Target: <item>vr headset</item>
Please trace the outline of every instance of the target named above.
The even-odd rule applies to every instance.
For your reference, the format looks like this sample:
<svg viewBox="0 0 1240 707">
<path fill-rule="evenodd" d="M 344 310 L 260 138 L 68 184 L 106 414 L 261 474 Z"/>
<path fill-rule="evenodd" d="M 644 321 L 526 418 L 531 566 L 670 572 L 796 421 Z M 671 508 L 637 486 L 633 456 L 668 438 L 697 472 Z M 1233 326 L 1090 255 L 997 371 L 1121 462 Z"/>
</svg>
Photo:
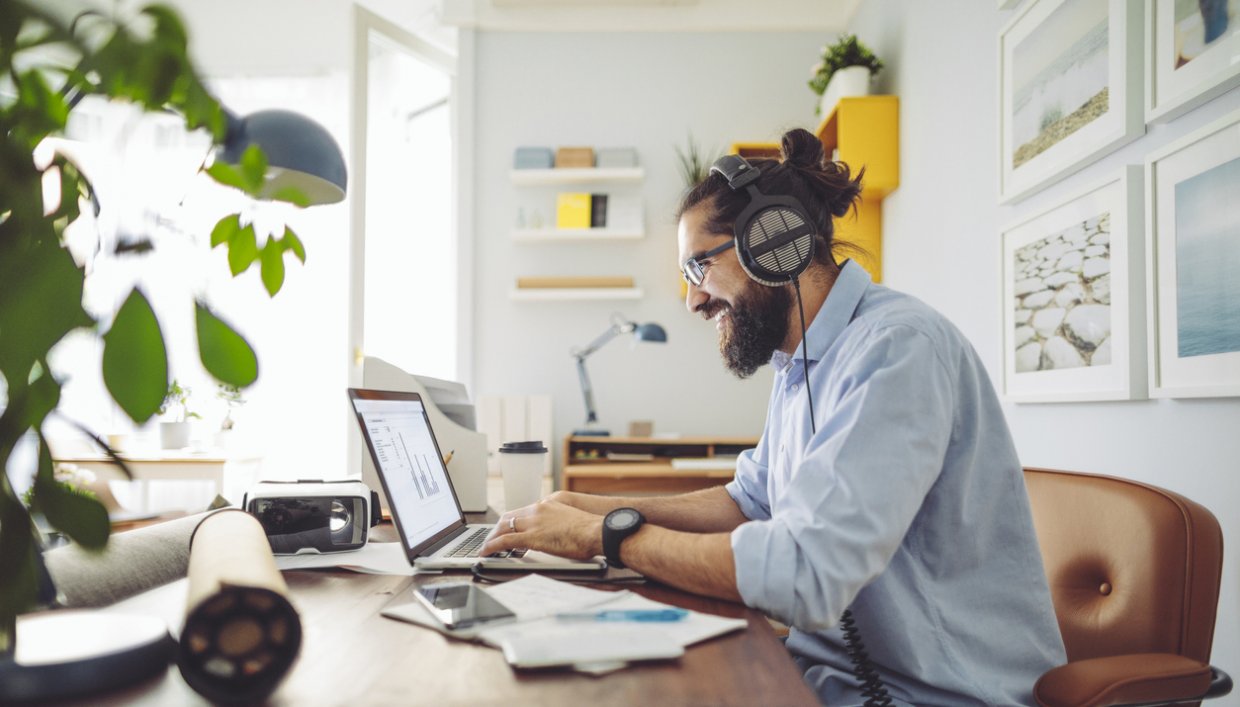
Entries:
<svg viewBox="0 0 1240 707">
<path fill-rule="evenodd" d="M 354 550 L 366 545 L 369 528 L 381 521 L 378 495 L 359 480 L 323 481 L 301 480 L 292 482 L 267 481 L 256 484 L 243 498 L 242 507 L 262 524 L 273 554 L 325 553 Z"/>
</svg>

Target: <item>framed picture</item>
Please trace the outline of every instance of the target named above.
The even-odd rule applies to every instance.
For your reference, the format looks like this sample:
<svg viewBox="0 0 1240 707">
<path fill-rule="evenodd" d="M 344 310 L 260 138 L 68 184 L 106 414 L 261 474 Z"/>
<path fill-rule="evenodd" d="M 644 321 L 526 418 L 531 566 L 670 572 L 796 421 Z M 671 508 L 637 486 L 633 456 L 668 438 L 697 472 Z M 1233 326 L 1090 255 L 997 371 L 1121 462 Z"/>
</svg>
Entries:
<svg viewBox="0 0 1240 707">
<path fill-rule="evenodd" d="M 1147 188 L 1147 251 L 1151 340 L 1149 344 L 1151 396 L 1160 397 L 1240 396 L 1240 199 L 1240 110 L 1150 155 L 1145 164 Z"/>
<path fill-rule="evenodd" d="M 1015 402 L 1048 402 L 1142 399 L 1146 397 L 1145 345 L 1141 189 L 1141 167 L 1132 165 L 1104 182 L 1094 184 L 1041 213 L 1005 229 L 1002 235 L 1004 395 Z"/>
<path fill-rule="evenodd" d="M 1240 84 L 1240 0 L 1152 0 L 1147 3 L 1146 122 L 1161 122 L 1171 120 Z"/>
<path fill-rule="evenodd" d="M 1144 133 L 1141 67 L 1143 15 L 1140 4 L 1121 0 L 1036 0 L 1025 5 L 999 33 L 1000 82 L 1000 202 L 1009 202 L 1028 195 L 1053 180 L 1068 174 Z"/>
</svg>

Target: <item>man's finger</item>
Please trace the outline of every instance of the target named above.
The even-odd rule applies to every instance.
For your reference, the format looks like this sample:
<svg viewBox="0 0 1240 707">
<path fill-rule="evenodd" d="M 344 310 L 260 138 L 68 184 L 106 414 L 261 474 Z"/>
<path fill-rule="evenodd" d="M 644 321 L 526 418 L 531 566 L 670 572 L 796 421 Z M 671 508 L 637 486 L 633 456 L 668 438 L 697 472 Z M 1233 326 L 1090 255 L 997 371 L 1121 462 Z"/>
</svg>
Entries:
<svg viewBox="0 0 1240 707">
<path fill-rule="evenodd" d="M 521 539 L 525 535 L 520 532 L 515 533 L 511 532 L 506 532 L 485 542 L 479 552 L 480 556 L 490 555 L 500 551 L 523 547 Z"/>
</svg>

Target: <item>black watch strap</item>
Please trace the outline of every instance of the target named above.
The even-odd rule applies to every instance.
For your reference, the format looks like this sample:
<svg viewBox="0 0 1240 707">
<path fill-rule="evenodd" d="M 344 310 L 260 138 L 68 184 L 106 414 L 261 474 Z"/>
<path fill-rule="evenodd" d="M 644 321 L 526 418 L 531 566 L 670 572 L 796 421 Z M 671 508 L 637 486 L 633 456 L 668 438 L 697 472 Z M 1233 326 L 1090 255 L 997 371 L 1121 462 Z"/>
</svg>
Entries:
<svg viewBox="0 0 1240 707">
<path fill-rule="evenodd" d="M 625 567 L 620 557 L 620 551 L 623 541 L 638 531 L 645 521 L 641 513 L 632 508 L 620 508 L 612 511 L 604 519 L 602 531 L 602 540 L 603 550 L 609 566 L 620 568 Z M 627 522 L 623 523 L 622 527 L 617 527 L 617 518 L 624 518 Z"/>
</svg>

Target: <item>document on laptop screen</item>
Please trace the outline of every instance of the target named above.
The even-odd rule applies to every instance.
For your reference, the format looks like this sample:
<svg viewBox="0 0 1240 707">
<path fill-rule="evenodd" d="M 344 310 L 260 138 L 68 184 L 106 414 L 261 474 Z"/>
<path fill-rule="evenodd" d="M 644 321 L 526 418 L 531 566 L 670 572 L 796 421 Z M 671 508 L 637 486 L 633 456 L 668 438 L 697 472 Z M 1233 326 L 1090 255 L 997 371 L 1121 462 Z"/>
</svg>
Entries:
<svg viewBox="0 0 1240 707">
<path fill-rule="evenodd" d="M 423 406 L 420 402 L 404 400 L 357 400 L 356 405 L 374 449 L 379 469 L 387 485 L 390 503 L 396 506 L 404 528 L 408 547 L 412 548 L 459 519 L 460 512 L 450 488 L 446 470 L 437 452 Z"/>
</svg>

